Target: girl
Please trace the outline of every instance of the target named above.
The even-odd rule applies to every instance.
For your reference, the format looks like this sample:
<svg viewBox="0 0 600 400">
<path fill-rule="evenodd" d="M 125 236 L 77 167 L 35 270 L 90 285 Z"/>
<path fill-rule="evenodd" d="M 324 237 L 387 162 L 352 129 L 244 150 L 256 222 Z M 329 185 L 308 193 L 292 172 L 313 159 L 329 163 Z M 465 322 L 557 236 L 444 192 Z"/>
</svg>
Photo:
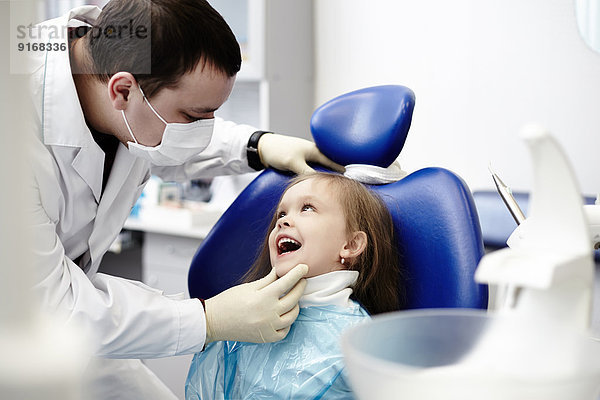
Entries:
<svg viewBox="0 0 600 400">
<path fill-rule="evenodd" d="M 353 397 L 343 372 L 343 363 L 339 340 L 343 330 L 367 318 L 369 313 L 374 314 L 396 310 L 403 306 L 399 294 L 399 273 L 392 218 L 382 200 L 360 183 L 339 175 L 324 173 L 313 173 L 298 177 L 290 183 L 281 198 L 259 257 L 244 279 L 247 283 L 266 275 L 274 268 L 279 278 L 300 263 L 309 265 L 306 290 L 300 301 L 300 313 L 285 339 L 275 343 L 257 344 L 234 342 L 215 342 L 194 357 L 186 384 L 186 399 L 326 398 L 331 399 Z"/>
</svg>

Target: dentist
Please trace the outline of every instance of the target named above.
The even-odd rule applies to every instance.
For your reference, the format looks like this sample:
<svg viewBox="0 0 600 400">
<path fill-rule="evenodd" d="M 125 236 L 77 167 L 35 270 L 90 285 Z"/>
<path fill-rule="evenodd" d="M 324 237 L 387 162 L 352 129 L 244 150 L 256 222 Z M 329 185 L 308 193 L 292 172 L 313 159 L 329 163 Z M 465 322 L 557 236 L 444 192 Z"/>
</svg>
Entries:
<svg viewBox="0 0 600 400">
<path fill-rule="evenodd" d="M 103 256 L 119 232 L 152 172 L 167 180 L 179 181 L 203 177 L 250 172 L 267 166 L 298 172 L 309 170 L 307 160 L 340 169 L 320 153 L 310 141 L 266 132 L 214 118 L 214 113 L 228 98 L 241 65 L 240 49 L 231 30 L 219 14 L 204 0 L 113 0 L 102 10 L 88 6 L 74 9 L 65 16 L 37 25 L 41 41 L 52 45 L 45 51 L 31 53 L 31 90 L 34 109 L 34 128 L 30 212 L 33 225 L 36 290 L 46 312 L 60 315 L 68 323 L 82 326 L 92 336 L 96 356 L 88 370 L 89 382 L 85 393 L 94 399 L 170 399 L 175 397 L 139 360 L 200 352 L 206 343 L 218 340 L 268 342 L 283 339 L 298 314 L 298 300 L 303 293 L 307 268 L 302 264 L 277 281 L 274 273 L 258 281 L 229 289 L 211 299 L 173 299 L 143 284 L 96 272 Z"/>
</svg>

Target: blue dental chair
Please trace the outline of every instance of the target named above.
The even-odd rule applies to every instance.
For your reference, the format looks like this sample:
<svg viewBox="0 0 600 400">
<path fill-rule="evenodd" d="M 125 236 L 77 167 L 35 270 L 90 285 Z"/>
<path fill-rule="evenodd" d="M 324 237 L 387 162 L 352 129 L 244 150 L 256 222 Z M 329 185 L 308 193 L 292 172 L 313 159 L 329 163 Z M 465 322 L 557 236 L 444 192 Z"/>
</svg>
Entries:
<svg viewBox="0 0 600 400">
<path fill-rule="evenodd" d="M 476 283 L 473 278 L 475 270 L 484 250 L 479 220 L 471 193 L 465 183 L 452 172 L 441 168 L 426 168 L 415 172 L 394 183 L 371 186 L 384 200 L 391 212 L 395 225 L 401 264 L 406 269 L 407 301 L 406 308 L 487 308 L 487 287 Z M 388 85 L 367 88 L 344 94 L 324 104 L 315 111 L 311 120 L 311 131 L 318 148 L 332 160 L 342 165 L 363 164 L 387 167 L 397 158 L 404 144 L 411 122 L 415 99 L 413 92 L 404 86 Z M 278 201 L 292 175 L 269 169 L 258 176 L 239 196 L 217 223 L 199 248 L 192 261 L 188 278 L 190 297 L 209 298 L 236 284 L 250 267 L 259 252 Z"/>
</svg>

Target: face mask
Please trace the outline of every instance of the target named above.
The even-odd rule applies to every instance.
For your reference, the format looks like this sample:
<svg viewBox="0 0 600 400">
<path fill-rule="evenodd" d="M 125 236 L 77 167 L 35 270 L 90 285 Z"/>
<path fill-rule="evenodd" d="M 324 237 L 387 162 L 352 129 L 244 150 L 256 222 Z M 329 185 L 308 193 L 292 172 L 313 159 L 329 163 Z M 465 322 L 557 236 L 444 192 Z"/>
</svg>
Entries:
<svg viewBox="0 0 600 400">
<path fill-rule="evenodd" d="M 138 143 L 131 129 L 125 116 L 124 110 L 121 110 L 123 118 L 129 132 L 135 143 L 129 142 L 128 147 L 131 154 L 149 161 L 153 164 L 159 166 L 174 166 L 181 165 L 204 150 L 209 144 L 211 140 L 214 124 L 214 119 L 204 119 L 189 123 L 168 123 L 159 115 L 149 102 L 140 87 L 144 100 L 157 117 L 166 125 L 159 145 L 152 147 L 145 146 Z"/>
</svg>

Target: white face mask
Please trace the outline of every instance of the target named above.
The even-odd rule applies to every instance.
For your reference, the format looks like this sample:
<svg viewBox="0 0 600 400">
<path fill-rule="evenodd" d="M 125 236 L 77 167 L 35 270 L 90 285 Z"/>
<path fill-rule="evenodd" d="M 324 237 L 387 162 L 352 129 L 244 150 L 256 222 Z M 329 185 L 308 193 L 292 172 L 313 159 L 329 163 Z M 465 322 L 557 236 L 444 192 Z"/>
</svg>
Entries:
<svg viewBox="0 0 600 400">
<path fill-rule="evenodd" d="M 159 166 L 174 166 L 181 165 L 204 150 L 210 143 L 212 136 L 214 124 L 214 118 L 210 119 L 204 119 L 188 123 L 168 123 L 160 116 L 148 101 L 140 87 L 140 91 L 146 103 L 154 113 L 165 125 L 161 142 L 159 145 L 152 147 L 145 146 L 138 143 L 131 129 L 125 116 L 124 110 L 121 111 L 127 128 L 135 143 L 129 142 L 128 147 L 131 154 L 149 161 L 153 164 Z"/>
</svg>

